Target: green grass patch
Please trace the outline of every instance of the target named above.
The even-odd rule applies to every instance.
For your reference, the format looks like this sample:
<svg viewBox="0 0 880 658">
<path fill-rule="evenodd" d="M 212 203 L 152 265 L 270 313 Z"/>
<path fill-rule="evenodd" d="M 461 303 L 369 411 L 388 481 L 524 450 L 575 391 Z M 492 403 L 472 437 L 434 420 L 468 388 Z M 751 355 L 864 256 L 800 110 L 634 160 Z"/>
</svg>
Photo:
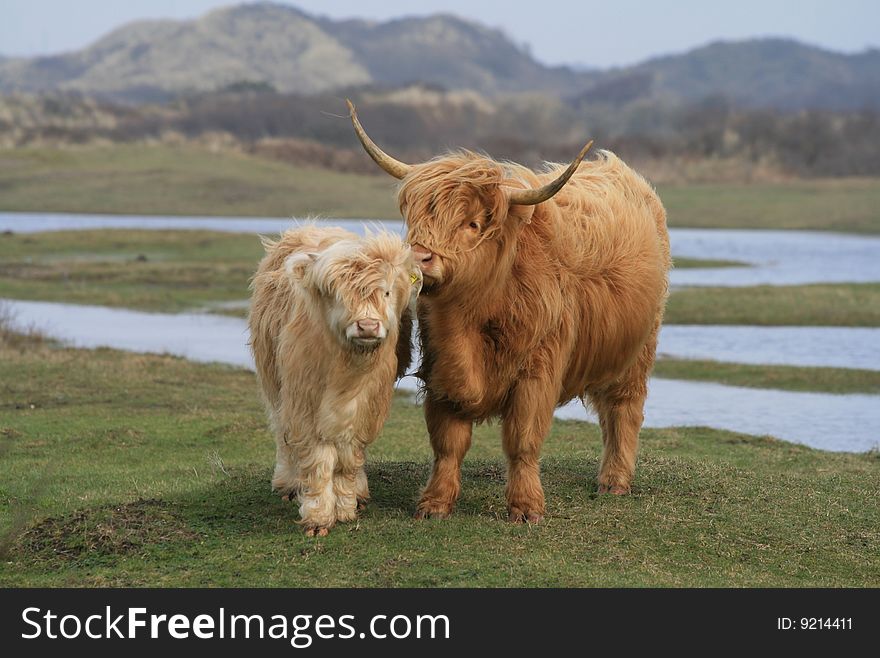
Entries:
<svg viewBox="0 0 880 658">
<path fill-rule="evenodd" d="M 738 267 L 749 267 L 750 265 L 744 262 L 718 259 L 700 259 L 677 257 L 674 259 L 673 266 L 678 269 L 699 268 L 715 268 Z"/>
<path fill-rule="evenodd" d="M 0 149 L 0 210 L 167 215 L 263 216 L 283 217 L 316 214 L 333 217 L 399 218 L 391 177 L 351 174 L 294 166 L 233 152 L 214 152 L 194 146 L 142 145 L 116 145 L 63 148 Z M 792 181 L 779 183 L 730 183 L 662 185 L 658 188 L 668 212 L 670 226 L 704 228 L 808 229 L 869 233 L 880 233 L 880 180 L 847 178 Z"/>
<path fill-rule="evenodd" d="M 214 152 L 193 146 L 141 145 L 110 145 L 63 149 L 33 148 L 0 150 L 0 209 L 8 211 L 38 211 L 159 215 L 261 216 L 281 217 L 318 215 L 336 217 L 373 218 L 395 218 L 399 216 L 394 197 L 394 180 L 390 177 L 347 174 L 314 168 L 295 166 L 233 152 Z"/>
<path fill-rule="evenodd" d="M 857 393 L 870 394 L 880 394 L 880 371 L 822 367 L 803 367 L 768 365 L 754 365 L 695 360 L 665 359 L 661 358 L 655 364 L 654 375 L 662 378 L 716 382 L 729 385 L 768 389 L 845 394 Z"/>
<path fill-rule="evenodd" d="M 670 324 L 711 324 L 787 326 L 852 326 L 873 327 L 880 326 L 880 283 L 864 284 L 824 284 L 793 286 L 717 287 L 698 287 L 675 290 L 670 296 L 664 321 Z"/>
<path fill-rule="evenodd" d="M 462 499 L 452 520 L 417 522 L 411 518 L 416 497 L 429 472 L 430 452 L 420 409 L 405 395 L 396 396 L 391 417 L 367 460 L 373 500 L 358 522 L 337 527 L 326 539 L 307 539 L 296 524 L 296 506 L 284 503 L 268 489 L 274 451 L 252 373 L 232 368 L 108 350 L 85 351 L 27 342 L 0 348 L 0 534 L 9 538 L 0 562 L 0 586 L 880 586 L 880 459 L 877 454 L 832 454 L 774 440 L 700 428 L 646 430 L 632 496 L 597 496 L 595 489 L 601 442 L 594 424 L 557 420 L 545 445 L 542 469 L 548 509 L 547 522 L 533 527 L 505 522 L 504 466 L 497 425 L 480 425 L 464 467 Z"/>
<path fill-rule="evenodd" d="M 716 183 L 658 186 L 659 193 L 667 209 L 669 225 L 677 227 L 828 230 L 858 233 L 880 233 L 880 180 L 860 178 L 798 180 L 779 183 Z"/>
<path fill-rule="evenodd" d="M 13 298 L 126 307 L 154 311 L 180 311 L 249 298 L 248 284 L 264 251 L 257 236 L 200 231 L 96 230 L 34 234 L 17 234 L 0 236 L 0 296 Z"/>
</svg>

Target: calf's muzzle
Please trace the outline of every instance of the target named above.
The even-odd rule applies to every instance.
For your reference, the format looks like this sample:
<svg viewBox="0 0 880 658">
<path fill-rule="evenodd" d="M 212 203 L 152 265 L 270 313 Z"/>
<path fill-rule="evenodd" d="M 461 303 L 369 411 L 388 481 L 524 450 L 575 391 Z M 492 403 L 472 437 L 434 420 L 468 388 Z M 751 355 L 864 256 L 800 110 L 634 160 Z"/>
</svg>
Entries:
<svg viewBox="0 0 880 658">
<path fill-rule="evenodd" d="M 380 333 L 380 324 L 379 320 L 369 318 L 359 320 L 356 322 L 357 330 L 356 338 L 378 338 Z"/>
</svg>

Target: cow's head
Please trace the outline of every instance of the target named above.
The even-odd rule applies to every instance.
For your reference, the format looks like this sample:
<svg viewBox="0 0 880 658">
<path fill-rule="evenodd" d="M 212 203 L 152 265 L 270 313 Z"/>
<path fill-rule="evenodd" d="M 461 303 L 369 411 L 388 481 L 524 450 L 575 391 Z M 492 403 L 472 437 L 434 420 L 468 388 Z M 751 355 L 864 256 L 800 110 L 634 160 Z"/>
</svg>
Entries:
<svg viewBox="0 0 880 658">
<path fill-rule="evenodd" d="M 385 232 L 358 240 L 342 240 L 318 252 L 300 252 L 289 256 L 284 265 L 294 285 L 302 287 L 310 293 L 317 312 L 321 314 L 331 332 L 343 346 L 358 351 L 370 351 L 378 347 L 387 339 L 396 340 L 401 317 L 409 305 L 413 304 L 422 284 L 421 273 L 414 263 L 411 250 L 396 236 Z"/>
<path fill-rule="evenodd" d="M 576 170 L 592 144 L 588 143 L 568 167 L 553 181 L 537 188 L 524 188 L 523 182 L 510 176 L 508 168 L 490 159 L 468 152 L 453 154 L 416 165 L 405 164 L 389 156 L 373 143 L 360 124 L 353 105 L 348 101 L 350 114 L 355 131 L 366 151 L 383 170 L 402 181 L 399 193 L 399 203 L 407 225 L 407 238 L 411 245 L 414 257 L 424 276 L 424 293 L 460 295 L 465 287 L 474 287 L 486 283 L 514 238 L 513 232 L 531 217 L 536 205 L 548 200 L 563 187 Z"/>
</svg>

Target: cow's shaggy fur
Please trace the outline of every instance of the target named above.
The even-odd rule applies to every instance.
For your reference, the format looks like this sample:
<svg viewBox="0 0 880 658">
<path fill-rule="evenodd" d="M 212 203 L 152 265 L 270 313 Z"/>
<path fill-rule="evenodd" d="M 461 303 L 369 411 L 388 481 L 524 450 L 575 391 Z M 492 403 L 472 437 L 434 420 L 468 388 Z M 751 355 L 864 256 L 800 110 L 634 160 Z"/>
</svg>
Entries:
<svg viewBox="0 0 880 658">
<path fill-rule="evenodd" d="M 603 150 L 597 160 L 585 162 L 556 196 L 535 206 L 510 205 L 507 195 L 512 188 L 535 188 L 556 177 L 562 168 L 553 165 L 541 176 L 519 165 L 500 163 L 466 151 L 413 166 L 400 185 L 399 201 L 415 256 L 421 263 L 425 279 L 418 310 L 423 361 L 420 371 L 425 391 L 425 416 L 435 457 L 433 472 L 418 504 L 417 517 L 445 517 L 451 512 L 460 490 L 460 465 L 471 441 L 472 422 L 501 417 L 503 444 L 508 460 L 507 503 L 511 521 L 540 521 L 546 508 L 539 473 L 539 456 L 555 407 L 577 397 L 592 403 L 600 419 L 604 448 L 598 479 L 599 492 L 628 493 L 633 476 L 644 403 L 667 295 L 670 255 L 664 208 L 651 186 L 612 153 Z"/>
<path fill-rule="evenodd" d="M 412 322 L 410 308 L 422 282 L 409 250 L 398 237 L 384 233 L 362 239 L 341 229 L 309 226 L 285 232 L 278 242 L 265 242 L 266 253 L 252 282 L 253 297 L 249 320 L 252 348 L 260 383 L 277 446 L 273 487 L 286 497 L 298 495 L 302 522 L 308 534 L 324 535 L 337 522 L 356 518 L 358 504 L 370 498 L 364 466 L 366 448 L 377 436 L 388 414 L 395 380 L 409 365 Z M 368 326 L 370 337 L 362 338 L 362 325 Z"/>
</svg>

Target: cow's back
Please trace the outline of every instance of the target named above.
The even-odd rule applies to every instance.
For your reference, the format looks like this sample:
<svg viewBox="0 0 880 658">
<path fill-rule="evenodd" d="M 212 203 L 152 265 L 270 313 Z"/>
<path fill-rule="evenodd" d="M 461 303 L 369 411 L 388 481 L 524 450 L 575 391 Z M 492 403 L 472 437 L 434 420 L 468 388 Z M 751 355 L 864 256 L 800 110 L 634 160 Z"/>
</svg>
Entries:
<svg viewBox="0 0 880 658">
<path fill-rule="evenodd" d="M 558 214 L 553 217 L 554 230 L 556 238 L 555 248 L 565 255 L 567 262 L 587 274 L 606 271 L 622 265 L 619 261 L 625 257 L 655 260 L 661 277 L 668 271 L 670 261 L 666 213 L 655 191 L 646 181 L 612 153 L 603 150 L 601 159 L 583 163 L 577 172 L 555 198 Z"/>
<path fill-rule="evenodd" d="M 665 211 L 653 187 L 612 153 L 603 152 L 599 159 L 582 164 L 578 171 L 554 199 L 555 203 L 544 217 L 547 249 L 560 262 L 562 295 L 568 306 L 566 313 L 574 343 L 566 378 L 566 395 L 581 394 L 584 383 L 615 380 L 634 361 L 661 321 L 668 289 L 668 272 L 671 261 Z"/>
</svg>

